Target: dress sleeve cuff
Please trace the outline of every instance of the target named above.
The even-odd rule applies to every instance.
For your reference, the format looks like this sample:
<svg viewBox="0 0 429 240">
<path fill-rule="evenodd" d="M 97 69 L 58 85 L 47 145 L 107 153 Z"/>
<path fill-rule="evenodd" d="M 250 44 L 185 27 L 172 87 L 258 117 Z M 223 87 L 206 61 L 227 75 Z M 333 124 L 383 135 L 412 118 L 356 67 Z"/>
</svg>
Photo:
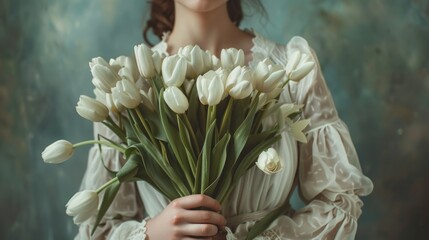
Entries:
<svg viewBox="0 0 429 240">
<path fill-rule="evenodd" d="M 131 232 L 127 239 L 128 240 L 146 240 L 147 238 L 146 232 L 147 230 L 146 226 L 147 222 L 150 218 L 148 217 L 141 222 L 135 230 Z"/>
</svg>

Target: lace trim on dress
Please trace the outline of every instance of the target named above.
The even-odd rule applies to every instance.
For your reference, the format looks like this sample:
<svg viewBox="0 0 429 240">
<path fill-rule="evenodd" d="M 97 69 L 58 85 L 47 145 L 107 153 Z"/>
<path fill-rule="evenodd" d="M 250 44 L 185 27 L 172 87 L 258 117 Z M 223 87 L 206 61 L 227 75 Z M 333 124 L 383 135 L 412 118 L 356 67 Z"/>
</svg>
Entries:
<svg viewBox="0 0 429 240">
<path fill-rule="evenodd" d="M 149 217 L 148 217 L 144 219 L 135 230 L 131 232 L 127 239 L 128 240 L 146 240 L 146 230 L 147 232 L 146 226 L 147 222 L 149 219 Z"/>
</svg>

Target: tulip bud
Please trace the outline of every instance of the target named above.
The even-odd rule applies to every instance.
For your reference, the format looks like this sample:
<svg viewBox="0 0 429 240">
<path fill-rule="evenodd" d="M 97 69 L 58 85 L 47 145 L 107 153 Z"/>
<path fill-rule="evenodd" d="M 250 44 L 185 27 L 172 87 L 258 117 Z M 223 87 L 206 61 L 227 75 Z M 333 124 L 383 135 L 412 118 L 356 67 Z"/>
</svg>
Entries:
<svg viewBox="0 0 429 240">
<path fill-rule="evenodd" d="M 215 70 L 216 70 L 221 67 L 221 60 L 217 57 L 214 55 L 211 56 L 211 61 L 212 69 Z"/>
<path fill-rule="evenodd" d="M 139 71 L 141 75 L 147 78 L 151 78 L 155 76 L 156 72 L 156 70 L 154 64 L 152 54 L 153 56 L 153 51 L 147 46 L 143 44 L 141 44 L 134 47 L 135 57 L 136 55 L 136 60 Z"/>
<path fill-rule="evenodd" d="M 84 95 L 81 95 L 77 104 L 76 109 L 76 110 L 80 116 L 91 121 L 96 122 L 101 122 L 105 120 L 108 116 L 109 112 L 107 107 L 102 103 L 94 99 Z"/>
<path fill-rule="evenodd" d="M 265 173 L 269 175 L 276 173 L 282 170 L 283 166 L 279 157 L 276 150 L 274 148 L 270 148 L 266 151 L 264 151 L 260 154 L 256 163 L 257 167 L 263 171 Z"/>
<path fill-rule="evenodd" d="M 164 82 L 167 86 L 174 86 L 178 87 L 182 85 L 185 79 L 185 77 L 187 69 L 187 63 L 185 59 L 184 58 L 177 55 L 172 55 L 174 56 L 169 56 L 165 58 L 162 64 L 162 74 Z"/>
<path fill-rule="evenodd" d="M 245 61 L 244 57 L 244 53 L 242 49 L 238 49 L 231 48 L 227 49 L 222 49 L 221 54 L 221 64 L 223 68 L 228 69 L 232 69 L 238 66 L 244 66 Z"/>
<path fill-rule="evenodd" d="M 46 147 L 42 153 L 42 157 L 45 163 L 47 163 L 56 164 L 61 163 L 69 159 L 73 154 L 73 146 L 69 141 L 63 140 L 59 140 L 55 142 Z"/>
<path fill-rule="evenodd" d="M 156 109 L 155 104 L 154 106 L 155 97 L 153 93 L 152 87 L 151 89 L 150 87 L 147 91 L 141 90 L 140 91 L 141 96 L 142 100 L 142 104 L 152 111 L 155 111 Z"/>
<path fill-rule="evenodd" d="M 110 93 L 106 93 L 106 105 L 109 110 L 114 113 L 118 113 L 123 111 L 125 108 L 125 106 L 124 106 L 117 101 L 117 99 L 113 99 L 115 98 Z"/>
<path fill-rule="evenodd" d="M 269 92 L 271 91 L 278 86 L 281 80 L 283 79 L 285 72 L 280 65 L 276 65 L 272 63 L 269 59 L 265 59 L 264 61 L 258 63 L 254 73 L 254 80 L 255 88 L 262 92 Z"/>
<path fill-rule="evenodd" d="M 100 64 L 96 64 L 92 67 L 91 72 L 94 78 L 93 78 L 92 82 L 94 86 L 107 93 L 110 93 L 112 88 L 115 86 L 116 82 L 120 80 L 120 78 L 118 74 L 114 72 L 110 68 Z"/>
<path fill-rule="evenodd" d="M 174 86 L 169 86 L 164 92 L 163 96 L 165 101 L 172 111 L 173 109 L 173 111 L 178 114 L 184 114 L 189 107 L 189 103 L 188 100 L 184 94 L 178 87 Z"/>
<path fill-rule="evenodd" d="M 83 190 L 85 191 L 78 192 L 70 199 L 66 205 L 66 215 L 72 216 L 75 224 L 80 224 L 84 222 L 96 214 L 99 203 L 99 200 L 97 192 L 92 190 Z"/>
<path fill-rule="evenodd" d="M 289 79 L 293 81 L 299 81 L 303 78 L 309 73 L 311 72 L 315 65 L 315 63 L 310 57 L 305 54 L 302 54 L 299 50 L 295 50 L 290 56 L 288 60 L 288 62 L 286 66 L 286 73 Z"/>
<path fill-rule="evenodd" d="M 127 108 L 131 109 L 135 108 L 139 105 L 141 101 L 141 97 L 140 92 L 135 83 L 126 79 L 122 79 L 122 80 L 117 82 L 116 86 L 112 89 L 112 96 L 115 102 L 117 101 L 119 103 Z"/>
<path fill-rule="evenodd" d="M 250 71 L 247 67 L 243 67 L 237 66 L 239 67 L 234 68 L 228 76 L 226 82 L 226 87 L 225 87 L 227 91 L 231 96 L 232 97 L 236 99 L 243 99 L 247 97 L 252 93 L 253 89 L 253 85 L 251 84 L 252 80 L 252 76 Z"/>
<path fill-rule="evenodd" d="M 224 87 L 224 83 L 220 77 L 215 71 L 212 70 L 201 76 L 199 76 L 196 82 L 197 89 L 200 101 L 202 104 L 207 105 L 207 104 L 211 106 L 218 104 L 221 101 L 225 91 Z"/>
<path fill-rule="evenodd" d="M 187 63 L 187 68 L 186 77 L 190 78 L 194 78 L 199 75 L 203 73 L 205 69 L 204 61 L 205 57 L 205 52 L 198 46 L 193 46 L 189 45 L 182 48 L 181 47 L 178 51 L 178 55 L 186 59 Z"/>
<path fill-rule="evenodd" d="M 108 63 L 107 62 L 104 58 L 100 57 L 95 57 L 97 58 L 93 58 L 89 64 L 90 69 L 91 69 L 97 64 L 102 65 L 108 67 L 110 67 L 110 64 Z"/>
<path fill-rule="evenodd" d="M 161 68 L 163 59 L 163 55 L 156 51 L 152 54 L 153 63 L 157 74 L 160 74 L 161 72 Z"/>
</svg>

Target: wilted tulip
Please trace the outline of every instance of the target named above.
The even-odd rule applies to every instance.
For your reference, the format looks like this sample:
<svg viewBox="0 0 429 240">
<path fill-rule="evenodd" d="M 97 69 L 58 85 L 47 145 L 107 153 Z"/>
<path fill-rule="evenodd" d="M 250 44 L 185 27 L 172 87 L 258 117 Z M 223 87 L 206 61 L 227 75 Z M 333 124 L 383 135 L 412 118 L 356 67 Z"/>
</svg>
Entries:
<svg viewBox="0 0 429 240">
<path fill-rule="evenodd" d="M 91 69 L 91 72 L 93 76 L 92 84 L 93 82 L 94 86 L 107 93 L 110 93 L 112 88 L 115 86 L 116 82 L 120 80 L 120 78 L 118 74 L 112 71 L 112 69 L 103 65 L 99 64 L 95 64 Z"/>
<path fill-rule="evenodd" d="M 81 95 L 77 104 L 76 109 L 76 110 L 80 116 L 91 121 L 96 122 L 101 122 L 105 120 L 108 116 L 109 112 L 107 107 L 102 103 L 94 99 L 84 95 Z"/>
<path fill-rule="evenodd" d="M 44 161 L 44 162 L 48 163 L 55 164 L 61 163 L 69 159 L 73 154 L 73 145 L 69 141 L 63 140 L 59 140 L 55 142 L 46 147 L 42 153 L 42 157 Z"/>
<path fill-rule="evenodd" d="M 226 83 L 225 89 L 231 96 L 232 97 L 236 99 L 243 99 L 247 97 L 251 94 L 253 90 L 252 79 L 252 75 L 250 71 L 247 67 L 243 67 L 237 66 L 237 67 L 233 69 L 227 78 Z"/>
<path fill-rule="evenodd" d="M 274 148 L 270 148 L 266 151 L 264 151 L 260 154 L 256 163 L 257 167 L 263 171 L 265 173 L 269 175 L 279 172 L 283 167 L 283 163 L 282 165 L 281 160 L 278 155 L 276 150 Z"/>
<path fill-rule="evenodd" d="M 97 192 L 92 190 L 85 190 L 76 193 L 68 202 L 66 205 L 66 214 L 73 217 L 74 224 L 80 224 L 84 222 L 96 214 L 99 202 L 99 198 Z"/>
<path fill-rule="evenodd" d="M 223 82 L 219 75 L 215 71 L 211 70 L 212 71 L 208 71 L 205 75 L 199 76 L 196 82 L 197 89 L 200 101 L 203 104 L 212 106 L 217 104 L 221 101 L 225 91 Z"/>
<path fill-rule="evenodd" d="M 136 46 L 135 45 L 134 49 L 136 60 L 139 71 L 141 75 L 147 78 L 151 78 L 155 76 L 156 72 L 156 70 L 154 64 L 152 54 L 153 56 L 153 52 L 149 47 L 144 44 L 141 44 Z"/>
<path fill-rule="evenodd" d="M 189 107 L 189 103 L 188 100 L 184 94 L 178 87 L 174 86 L 170 86 L 165 90 L 163 95 L 164 99 L 167 104 L 174 112 L 178 114 L 182 114 L 186 112 L 186 111 Z"/>
<path fill-rule="evenodd" d="M 244 57 L 244 53 L 242 49 L 228 48 L 230 49 L 222 49 L 221 54 L 221 66 L 226 69 L 232 69 L 238 66 L 244 66 L 245 61 Z"/>
<path fill-rule="evenodd" d="M 285 73 L 285 71 L 280 65 L 276 65 L 272 63 L 269 59 L 266 59 L 261 62 L 259 62 L 254 72 L 254 82 L 255 88 L 261 92 L 269 92 L 271 91 L 278 86 L 280 82 L 283 78 Z"/>
<path fill-rule="evenodd" d="M 122 79 L 122 80 L 117 82 L 116 86 L 112 89 L 112 96 L 114 100 L 114 102 L 118 101 L 118 103 L 119 103 L 127 108 L 131 109 L 135 108 L 140 104 L 141 100 L 140 92 L 135 83 L 126 79 Z"/>
<path fill-rule="evenodd" d="M 187 69 L 187 64 L 186 59 L 177 55 L 172 55 L 174 56 L 169 56 L 165 58 L 162 64 L 162 74 L 164 82 L 167 86 L 174 86 L 178 87 L 182 85 L 185 79 L 185 77 Z"/>
</svg>

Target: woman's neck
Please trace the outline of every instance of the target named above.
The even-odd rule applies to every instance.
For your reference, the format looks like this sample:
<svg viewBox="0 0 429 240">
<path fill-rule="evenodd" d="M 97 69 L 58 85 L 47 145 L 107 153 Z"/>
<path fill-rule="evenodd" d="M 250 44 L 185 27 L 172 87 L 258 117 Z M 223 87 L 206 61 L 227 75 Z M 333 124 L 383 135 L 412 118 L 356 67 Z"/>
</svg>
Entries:
<svg viewBox="0 0 429 240">
<path fill-rule="evenodd" d="M 210 51 L 219 57 L 221 49 L 233 47 L 244 49 L 246 52 L 250 50 L 252 44 L 251 41 L 252 36 L 248 33 L 242 31 L 231 21 L 228 15 L 226 3 L 211 11 L 207 12 L 199 12 L 193 11 L 180 4 L 175 3 L 175 21 L 173 29 L 167 40 L 168 48 L 168 53 L 176 53 L 180 47 L 187 45 L 199 45 L 202 49 Z"/>
</svg>

